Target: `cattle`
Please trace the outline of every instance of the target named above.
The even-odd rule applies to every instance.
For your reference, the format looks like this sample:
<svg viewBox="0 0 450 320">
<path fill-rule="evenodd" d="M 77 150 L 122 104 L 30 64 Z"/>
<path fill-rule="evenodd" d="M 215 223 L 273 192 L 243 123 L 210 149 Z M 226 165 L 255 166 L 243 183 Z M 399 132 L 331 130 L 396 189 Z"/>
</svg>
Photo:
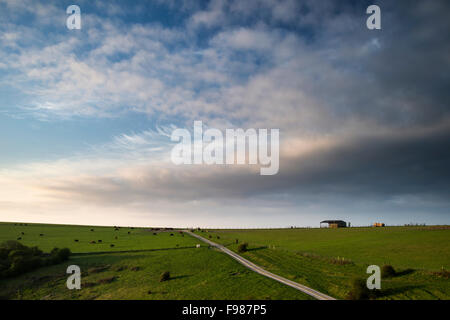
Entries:
<svg viewBox="0 0 450 320">
<path fill-rule="evenodd" d="M 96 241 L 90 241 L 90 244 L 96 244 Z"/>
<path fill-rule="evenodd" d="M 170 236 L 174 236 L 173 232 L 172 234 L 171 232 Z"/>
<path fill-rule="evenodd" d="M 116 241 L 118 238 L 116 235 L 115 237 Z"/>
<path fill-rule="evenodd" d="M 197 243 L 196 248 L 200 248 L 200 244 L 198 244 Z"/>
<path fill-rule="evenodd" d="M 23 232 L 20 233 L 23 235 L 25 235 L 25 233 Z"/>
<path fill-rule="evenodd" d="M 22 240 L 22 237 L 18 237 L 17 240 Z"/>
<path fill-rule="evenodd" d="M 45 235 L 43 234 L 38 235 L 41 236 L 41 237 Z"/>
<path fill-rule="evenodd" d="M 154 232 L 153 235 L 157 235 L 158 234 Z"/>
<path fill-rule="evenodd" d="M 101 243 L 102 243 L 102 240 L 99 240 L 96 242 Z"/>
<path fill-rule="evenodd" d="M 90 229 L 91 232 L 95 231 L 93 230 L 95 229 Z"/>
<path fill-rule="evenodd" d="M 79 242 L 79 240 L 78 239 L 74 239 L 75 242 Z"/>
<path fill-rule="evenodd" d="M 131 234 L 130 230 L 129 232 L 128 230 L 128 234 Z"/>
<path fill-rule="evenodd" d="M 115 245 L 114 244 L 110 244 L 110 247 L 114 247 Z"/>
</svg>

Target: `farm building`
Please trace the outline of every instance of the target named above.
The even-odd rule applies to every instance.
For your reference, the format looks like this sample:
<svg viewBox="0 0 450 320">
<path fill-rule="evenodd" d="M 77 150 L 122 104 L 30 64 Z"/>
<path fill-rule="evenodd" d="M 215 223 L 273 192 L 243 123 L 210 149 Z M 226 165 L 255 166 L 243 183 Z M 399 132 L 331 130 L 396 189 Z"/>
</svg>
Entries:
<svg viewBox="0 0 450 320">
<path fill-rule="evenodd" d="M 323 227 L 322 224 L 328 224 L 328 228 L 345 228 L 347 225 L 348 224 L 344 221 L 340 220 L 325 220 L 320 222 L 320 225 L 321 229 Z"/>
<path fill-rule="evenodd" d="M 373 227 L 383 227 L 386 225 L 383 223 L 375 223 L 374 222 Z"/>
</svg>

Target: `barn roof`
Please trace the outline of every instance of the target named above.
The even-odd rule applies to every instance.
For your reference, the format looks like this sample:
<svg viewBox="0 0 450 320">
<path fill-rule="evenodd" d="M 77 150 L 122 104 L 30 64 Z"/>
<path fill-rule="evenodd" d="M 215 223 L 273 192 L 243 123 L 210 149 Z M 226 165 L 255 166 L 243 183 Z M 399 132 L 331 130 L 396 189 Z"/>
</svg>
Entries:
<svg viewBox="0 0 450 320">
<path fill-rule="evenodd" d="M 321 223 L 330 223 L 328 224 L 332 223 L 330 224 L 339 223 L 346 223 L 345 221 L 341 220 L 325 220 L 320 222 Z"/>
</svg>

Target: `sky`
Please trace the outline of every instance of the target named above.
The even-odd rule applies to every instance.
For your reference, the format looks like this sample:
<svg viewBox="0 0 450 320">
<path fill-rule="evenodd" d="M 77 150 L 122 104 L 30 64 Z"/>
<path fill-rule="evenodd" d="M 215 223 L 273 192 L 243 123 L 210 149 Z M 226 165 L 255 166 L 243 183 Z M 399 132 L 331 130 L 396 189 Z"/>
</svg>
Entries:
<svg viewBox="0 0 450 320">
<path fill-rule="evenodd" d="M 80 0 L 62 1 L 0 0 L 0 221 L 82 224 L 96 225 L 259 228 L 301 226 L 317 227 L 324 219 L 342 219 L 354 225 L 368 225 L 376 221 L 397 226 L 410 223 L 450 224 L 450 3 L 446 1 L 330 1 L 296 0 L 128 1 L 115 0 L 103 1 Z M 194 121 L 201 121 L 209 128 L 275 128 L 280 130 L 280 166 L 277 175 L 261 176 L 253 165 L 174 165 L 169 158 L 174 143 L 169 136 L 176 127 L 192 130 Z M 74 3 L 81 8 L 81 30 L 68 30 L 66 8 Z M 374 3 L 381 8 L 381 30 L 368 30 L 366 8 Z"/>
</svg>

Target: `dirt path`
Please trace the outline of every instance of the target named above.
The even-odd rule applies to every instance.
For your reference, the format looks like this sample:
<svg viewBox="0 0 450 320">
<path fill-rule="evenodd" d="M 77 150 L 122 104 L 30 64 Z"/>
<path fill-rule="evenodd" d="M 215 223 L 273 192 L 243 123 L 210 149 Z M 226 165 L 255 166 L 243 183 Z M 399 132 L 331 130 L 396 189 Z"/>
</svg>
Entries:
<svg viewBox="0 0 450 320">
<path fill-rule="evenodd" d="M 251 270 L 269 278 L 273 279 L 279 282 L 294 288 L 302 292 L 319 300 L 337 300 L 332 297 L 315 290 L 303 285 L 272 273 L 267 271 L 244 258 L 234 252 L 219 244 L 213 242 L 189 231 L 185 229 L 185 232 L 194 237 L 218 249 L 227 254 L 240 263 Z"/>
</svg>

